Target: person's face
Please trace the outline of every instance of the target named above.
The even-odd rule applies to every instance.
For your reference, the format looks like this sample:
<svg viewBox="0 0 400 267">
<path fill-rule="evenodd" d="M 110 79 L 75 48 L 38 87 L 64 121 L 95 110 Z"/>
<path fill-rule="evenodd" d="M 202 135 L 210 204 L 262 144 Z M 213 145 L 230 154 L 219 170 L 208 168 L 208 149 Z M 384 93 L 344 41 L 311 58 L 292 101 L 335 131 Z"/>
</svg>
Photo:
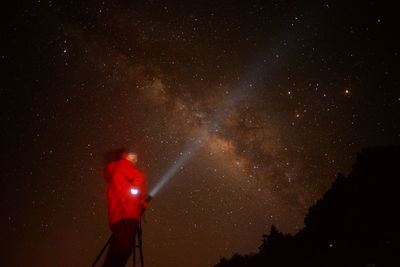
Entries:
<svg viewBox="0 0 400 267">
<path fill-rule="evenodd" d="M 137 155 L 132 153 L 128 153 L 128 155 L 127 155 L 126 159 L 130 161 L 134 164 L 136 164 L 138 160 Z"/>
</svg>

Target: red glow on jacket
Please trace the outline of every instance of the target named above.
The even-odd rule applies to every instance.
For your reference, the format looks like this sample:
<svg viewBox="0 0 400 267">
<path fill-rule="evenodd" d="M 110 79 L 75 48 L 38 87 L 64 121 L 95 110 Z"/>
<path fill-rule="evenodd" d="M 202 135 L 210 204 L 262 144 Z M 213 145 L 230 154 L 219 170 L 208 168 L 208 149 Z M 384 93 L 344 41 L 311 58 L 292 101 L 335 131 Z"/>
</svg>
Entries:
<svg viewBox="0 0 400 267">
<path fill-rule="evenodd" d="M 142 209 L 147 207 L 147 203 L 145 200 L 147 196 L 146 186 L 144 176 L 130 161 L 123 159 L 122 160 L 114 161 L 106 165 L 104 170 L 104 174 L 107 184 L 108 219 L 110 227 L 115 223 L 122 219 L 129 218 L 140 220 Z M 137 194 L 132 194 L 132 189 L 135 189 L 133 191 L 137 190 Z"/>
</svg>

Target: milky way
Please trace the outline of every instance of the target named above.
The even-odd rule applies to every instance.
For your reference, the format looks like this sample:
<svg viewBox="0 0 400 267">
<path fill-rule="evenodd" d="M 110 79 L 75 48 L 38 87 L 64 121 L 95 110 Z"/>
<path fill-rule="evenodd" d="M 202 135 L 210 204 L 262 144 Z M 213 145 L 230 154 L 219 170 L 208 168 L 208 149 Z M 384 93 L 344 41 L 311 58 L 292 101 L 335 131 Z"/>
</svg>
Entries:
<svg viewBox="0 0 400 267">
<path fill-rule="evenodd" d="M 5 48 L 1 58 L 6 80 L 2 93 L 4 154 L 2 184 L 2 237 L 10 243 L 2 246 L 5 266 L 88 266 L 111 234 L 106 219 L 105 184 L 102 175 L 105 152 L 122 147 L 132 147 L 139 155 L 138 168 L 145 173 L 151 190 L 172 167 L 171 178 L 158 192 L 145 216 L 144 229 L 144 246 L 146 266 L 212 266 L 222 257 L 229 257 L 234 253 L 254 253 L 273 223 L 281 232 L 294 234 L 301 229 L 308 209 L 327 191 L 338 172 L 348 173 L 358 151 L 365 146 L 399 143 L 399 81 L 395 73 L 399 43 L 393 36 L 396 29 L 391 7 L 374 1 L 360 3 L 351 1 L 270 1 L 245 1 L 237 3 L 215 1 L 187 4 L 177 2 L 141 1 L 135 4 L 130 1 L 95 2 L 75 1 L 66 4 L 38 1 L 30 5 L 11 8 L 5 24 Z"/>
</svg>

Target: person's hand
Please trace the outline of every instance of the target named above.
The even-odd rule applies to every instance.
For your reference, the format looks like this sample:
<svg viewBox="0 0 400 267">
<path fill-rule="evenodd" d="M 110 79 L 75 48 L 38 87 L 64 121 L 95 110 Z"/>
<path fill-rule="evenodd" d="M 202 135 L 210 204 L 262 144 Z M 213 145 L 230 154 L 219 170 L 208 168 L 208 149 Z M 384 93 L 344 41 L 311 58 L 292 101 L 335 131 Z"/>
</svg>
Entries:
<svg viewBox="0 0 400 267">
<path fill-rule="evenodd" d="M 146 210 L 148 207 L 148 203 L 144 201 L 141 203 L 141 206 L 142 212 Z"/>
<path fill-rule="evenodd" d="M 141 204 L 141 209 L 142 213 L 148 208 L 150 200 L 151 200 L 151 198 L 149 195 L 146 199 L 141 201 L 140 206 Z"/>
</svg>

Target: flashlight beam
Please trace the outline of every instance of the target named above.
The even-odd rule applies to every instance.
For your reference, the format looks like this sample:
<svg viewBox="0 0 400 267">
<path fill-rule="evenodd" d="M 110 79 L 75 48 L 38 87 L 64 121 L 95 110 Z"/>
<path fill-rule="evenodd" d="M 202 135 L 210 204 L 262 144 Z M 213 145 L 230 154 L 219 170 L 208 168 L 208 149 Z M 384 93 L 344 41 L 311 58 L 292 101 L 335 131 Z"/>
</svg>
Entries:
<svg viewBox="0 0 400 267">
<path fill-rule="evenodd" d="M 203 139 L 204 138 L 200 138 L 195 141 L 189 145 L 187 147 L 184 152 L 182 152 L 180 156 L 161 178 L 157 184 L 153 187 L 149 194 L 153 198 L 167 182 L 177 173 L 180 169 L 195 153 L 200 147 L 202 143 Z"/>
</svg>

